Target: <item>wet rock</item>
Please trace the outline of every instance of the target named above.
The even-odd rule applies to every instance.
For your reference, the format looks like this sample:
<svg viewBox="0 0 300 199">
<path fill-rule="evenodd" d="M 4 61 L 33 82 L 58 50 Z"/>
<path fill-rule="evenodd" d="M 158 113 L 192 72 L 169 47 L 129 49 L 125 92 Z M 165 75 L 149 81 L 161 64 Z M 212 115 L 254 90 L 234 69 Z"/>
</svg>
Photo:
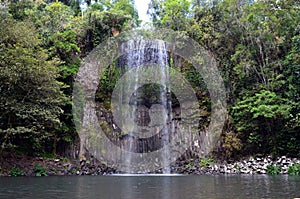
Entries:
<svg viewBox="0 0 300 199">
<path fill-rule="evenodd" d="M 242 174 L 249 174 L 250 172 L 250 170 L 246 168 L 243 168 L 240 170 Z"/>
<path fill-rule="evenodd" d="M 267 172 L 265 170 L 261 169 L 257 169 L 256 173 L 257 172 L 259 174 L 266 174 Z"/>
</svg>

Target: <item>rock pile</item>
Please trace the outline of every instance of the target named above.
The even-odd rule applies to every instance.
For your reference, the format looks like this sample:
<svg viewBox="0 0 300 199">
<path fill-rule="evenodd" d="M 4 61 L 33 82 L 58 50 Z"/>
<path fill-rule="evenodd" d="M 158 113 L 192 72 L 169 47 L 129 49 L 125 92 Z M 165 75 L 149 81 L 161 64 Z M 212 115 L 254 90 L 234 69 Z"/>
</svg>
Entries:
<svg viewBox="0 0 300 199">
<path fill-rule="evenodd" d="M 189 162 L 188 161 L 176 163 L 172 168 L 173 173 L 197 174 L 264 174 L 271 173 L 273 169 L 278 169 L 278 173 L 283 174 L 288 174 L 288 168 L 296 164 L 300 164 L 300 160 L 295 158 L 287 158 L 286 156 L 282 156 L 274 159 L 270 156 L 266 157 L 255 157 L 257 158 L 250 157 L 246 159 L 239 161 L 234 162 L 234 161 L 229 162 L 217 163 L 212 162 L 206 163 L 209 165 L 201 165 L 201 161 L 197 160 L 193 160 Z"/>
<path fill-rule="evenodd" d="M 200 158 L 196 158 L 188 160 L 178 160 L 177 162 L 170 166 L 171 173 L 186 174 L 211 174 L 215 175 L 220 174 L 268 174 L 273 172 L 275 174 L 288 174 L 289 168 L 297 165 L 296 169 L 298 174 L 300 173 L 300 159 L 290 158 L 283 156 L 276 158 L 269 157 L 250 157 L 241 161 L 217 162 L 211 159 Z M 76 160 L 71 161 L 64 158 L 46 158 L 19 156 L 8 157 L 3 161 L 0 162 L 0 176 L 11 176 L 13 168 L 18 168 L 21 175 L 30 176 L 36 176 L 42 169 L 45 173 L 41 174 L 52 175 L 104 175 L 118 173 L 117 171 L 98 161 L 92 158 L 80 161 Z M 162 169 L 153 173 L 163 173 Z"/>
</svg>

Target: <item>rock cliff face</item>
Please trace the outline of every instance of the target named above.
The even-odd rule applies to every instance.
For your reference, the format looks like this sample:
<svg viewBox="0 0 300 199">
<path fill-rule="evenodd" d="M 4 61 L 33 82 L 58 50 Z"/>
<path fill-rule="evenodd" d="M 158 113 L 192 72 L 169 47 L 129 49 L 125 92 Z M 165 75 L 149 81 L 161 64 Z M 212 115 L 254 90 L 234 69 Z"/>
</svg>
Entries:
<svg viewBox="0 0 300 199">
<path fill-rule="evenodd" d="M 78 108 L 75 112 L 75 120 L 78 121 L 76 126 L 81 139 L 80 156 L 83 160 L 87 151 L 97 157 L 104 155 L 112 157 L 119 162 L 124 160 L 127 155 L 136 157 L 154 151 L 163 158 L 166 163 L 174 156 L 178 157 L 191 148 L 195 153 L 206 154 L 211 151 L 222 131 L 226 115 L 226 94 L 222 79 L 216 67 L 216 62 L 213 56 L 197 43 L 185 36 L 174 31 L 167 30 L 153 31 L 135 30 L 118 36 L 108 41 L 99 48 L 93 50 L 80 67 L 75 84 L 74 107 Z M 207 119 L 207 114 L 204 120 L 209 122 L 201 121 L 203 125 L 209 123 L 209 128 L 201 127 L 201 131 L 199 131 L 201 116 L 199 109 L 199 102 L 191 85 L 184 79 L 182 74 L 174 69 L 178 60 L 170 58 L 173 54 L 193 64 L 205 83 L 211 98 L 211 118 Z M 116 99 L 110 104 L 112 111 L 95 110 L 99 104 L 93 102 L 101 76 L 106 68 L 112 66 L 121 69 L 122 76 L 113 91 L 109 90 L 107 98 Z M 114 115 L 116 110 L 120 112 L 119 116 Z M 103 151 L 100 146 L 107 146 Z M 142 96 L 138 93 L 141 87 Z M 162 148 L 164 153 L 157 152 Z M 117 98 L 112 98 L 116 92 Z M 149 87 L 142 87 L 149 84 Z M 102 135 L 99 134 L 104 131 Z"/>
</svg>

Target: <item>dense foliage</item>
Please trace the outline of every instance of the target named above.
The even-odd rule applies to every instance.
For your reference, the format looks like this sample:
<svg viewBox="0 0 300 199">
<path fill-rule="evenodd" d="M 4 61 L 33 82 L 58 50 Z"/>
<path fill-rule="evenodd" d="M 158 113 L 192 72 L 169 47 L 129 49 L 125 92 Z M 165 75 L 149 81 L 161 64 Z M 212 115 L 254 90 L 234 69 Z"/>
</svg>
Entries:
<svg viewBox="0 0 300 199">
<path fill-rule="evenodd" d="M 112 35 L 111 29 L 115 28 L 119 31 L 138 24 L 137 13 L 132 2 L 128 0 L 121 0 L 111 3 L 107 1 L 92 5 L 82 12 L 78 11 L 79 5 L 77 1 L 66 1 L 60 2 L 22 0 L 10 2 L 3 1 L 0 5 L 1 18 L 0 25 L 1 29 L 0 34 L 0 90 L 1 94 L 0 111 L 0 150 L 16 150 L 21 153 L 32 154 L 51 153 L 72 156 L 78 144 L 78 136 L 73 123 L 72 112 L 72 84 L 79 67 L 82 58 L 97 45 Z"/>
<path fill-rule="evenodd" d="M 60 125 L 59 115 L 63 112 L 60 106 L 62 104 L 63 96 L 61 90 L 62 84 L 55 79 L 58 78 L 58 60 L 49 58 L 46 51 L 40 47 L 41 42 L 37 36 L 36 31 L 32 23 L 28 22 L 19 22 L 9 17 L 5 17 L 1 22 L 1 49 L 0 54 L 1 60 L 0 65 L 1 97 L 0 103 L 1 111 L 1 120 L 0 139 L 2 148 L 6 148 L 15 145 L 26 150 L 38 150 L 44 147 L 44 143 L 54 136 L 55 126 Z"/>
<path fill-rule="evenodd" d="M 207 1 L 201 1 L 169 0 L 164 1 L 152 0 L 149 11 L 156 26 L 169 28 L 187 33 L 191 37 L 213 53 L 223 74 L 223 78 L 228 89 L 229 117 L 227 126 L 224 132 L 223 151 L 228 156 L 236 154 L 253 154 L 257 153 L 278 155 L 283 154 L 294 156 L 299 156 L 300 149 L 299 86 L 299 74 L 300 64 L 299 55 L 300 17 L 300 5 L 298 1 L 268 0 L 261 1 L 239 0 Z"/>
<path fill-rule="evenodd" d="M 169 28 L 186 34 L 212 53 L 216 59 L 228 92 L 228 120 L 218 149 L 220 154 L 230 157 L 238 155 L 261 154 L 300 156 L 300 12 L 300 5 L 298 0 L 218 0 L 214 1 L 196 0 L 151 0 L 148 11 L 155 27 Z M 133 0 L 103 0 L 93 4 L 87 0 L 87 9 L 80 11 L 79 0 L 49 1 L 17 0 L 19 1 L 1 1 L 0 6 L 0 125 L 0 150 L 15 150 L 31 154 L 51 153 L 71 156 L 70 152 L 74 151 L 78 138 L 73 122 L 71 111 L 72 103 L 72 84 L 74 76 L 77 72 L 82 58 L 103 41 L 112 36 L 114 31 L 118 32 L 134 28 L 140 24 Z M 183 62 L 181 70 L 206 105 L 210 96 L 199 82 L 199 77 L 188 63 Z M 107 71 L 102 81 L 102 87 L 107 92 L 112 91 L 114 81 L 110 79 L 119 75 L 118 70 Z"/>
</svg>

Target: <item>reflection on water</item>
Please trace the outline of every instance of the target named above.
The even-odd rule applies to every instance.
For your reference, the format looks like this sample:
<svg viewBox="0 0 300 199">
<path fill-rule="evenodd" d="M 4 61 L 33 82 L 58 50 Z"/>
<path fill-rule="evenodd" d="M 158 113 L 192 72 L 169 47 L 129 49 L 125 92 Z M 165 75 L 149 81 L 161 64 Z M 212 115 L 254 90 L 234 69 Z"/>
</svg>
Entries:
<svg viewBox="0 0 300 199">
<path fill-rule="evenodd" d="M 110 198 L 135 199 L 176 199 L 211 198 L 222 199 L 226 198 L 230 199 L 239 198 L 293 198 L 300 197 L 300 176 L 272 176 L 264 175 L 244 176 L 240 175 L 232 176 L 222 176 L 131 176 L 101 176 L 45 177 L 24 177 L 8 178 L 4 177 L 0 178 L 0 198 L 67 198 L 93 198 L 106 199 Z"/>
</svg>

